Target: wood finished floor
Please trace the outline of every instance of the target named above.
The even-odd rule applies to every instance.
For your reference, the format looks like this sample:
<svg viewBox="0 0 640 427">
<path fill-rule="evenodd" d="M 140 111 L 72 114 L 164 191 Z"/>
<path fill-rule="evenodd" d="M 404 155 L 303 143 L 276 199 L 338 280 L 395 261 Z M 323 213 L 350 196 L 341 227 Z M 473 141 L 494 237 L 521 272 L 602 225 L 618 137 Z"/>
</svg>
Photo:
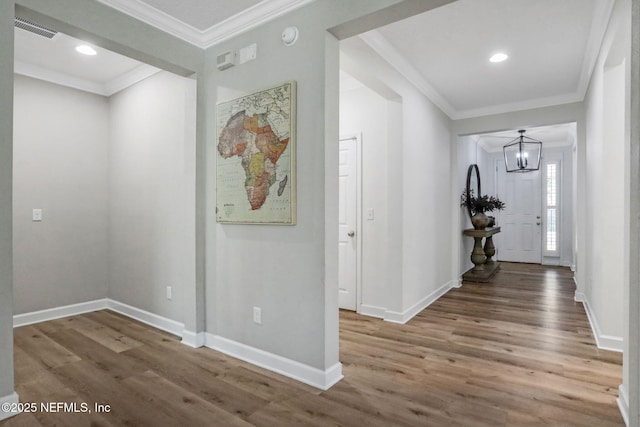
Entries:
<svg viewBox="0 0 640 427">
<path fill-rule="evenodd" d="M 571 272 L 566 269 L 505 263 L 492 284 L 465 283 L 462 288 L 452 290 L 405 325 L 392 324 L 346 312 L 340 313 L 340 355 L 345 378 L 326 393 L 205 348 L 189 349 L 175 337 L 109 311 L 90 313 L 15 329 L 15 382 L 22 402 L 66 402 L 105 403 L 111 406 L 110 414 L 24 413 L 0 423 L 0 426 L 310 426 L 527 426 L 531 425 L 574 426 L 624 426 L 615 401 L 621 378 L 621 354 L 596 349 L 583 306 L 573 301 L 574 289 Z"/>
</svg>

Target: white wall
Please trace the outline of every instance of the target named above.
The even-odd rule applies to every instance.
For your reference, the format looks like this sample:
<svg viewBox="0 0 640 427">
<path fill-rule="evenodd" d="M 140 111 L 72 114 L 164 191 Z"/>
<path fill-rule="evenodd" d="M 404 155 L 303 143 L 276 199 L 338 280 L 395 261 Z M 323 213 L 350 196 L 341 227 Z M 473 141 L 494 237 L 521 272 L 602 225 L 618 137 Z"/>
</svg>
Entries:
<svg viewBox="0 0 640 427">
<path fill-rule="evenodd" d="M 185 289 L 194 287 L 195 277 L 195 83 L 164 71 L 108 98 L 21 76 L 15 76 L 14 189 L 14 228 L 15 314 L 29 312 L 110 297 L 126 304 L 181 322 L 186 311 L 183 298 Z M 43 222 L 32 222 L 31 215 L 32 208 L 43 208 Z M 173 301 L 166 298 L 166 286 L 172 286 Z"/>
<path fill-rule="evenodd" d="M 578 248 L 586 251 L 587 262 L 585 266 L 585 300 L 600 346 L 622 349 L 624 332 L 624 299 L 625 289 L 628 285 L 625 273 L 628 269 L 626 249 L 628 245 L 628 218 L 625 213 L 628 208 L 628 154 L 629 150 L 628 129 L 628 69 L 625 59 L 629 53 L 629 27 L 628 2 L 618 2 L 606 35 L 585 100 L 586 132 L 586 207 L 588 232 L 583 240 L 584 246 Z"/>
<path fill-rule="evenodd" d="M 447 206 L 451 197 L 448 181 L 457 173 L 450 160 L 451 120 L 415 88 L 407 86 L 402 88 L 398 87 L 398 92 L 403 95 L 404 131 L 404 215 L 403 276 L 404 294 L 402 313 L 406 312 L 443 286 L 451 285 L 456 280 L 450 274 L 450 261 L 452 246 L 449 236 L 452 222 L 451 216 L 440 201 Z"/>
<path fill-rule="evenodd" d="M 377 315 L 392 321 L 406 321 L 433 300 L 438 292 L 443 292 L 457 280 L 451 276 L 451 253 L 454 244 L 448 237 L 454 219 L 448 213 L 451 197 L 449 180 L 457 175 L 457 169 L 451 167 L 450 146 L 450 120 L 407 80 L 363 42 L 355 38 L 341 42 L 341 65 L 346 71 L 373 88 L 379 93 L 390 94 L 394 101 L 386 105 L 401 106 L 401 118 L 389 118 L 389 135 L 386 150 L 378 153 L 385 158 L 377 159 L 376 169 L 384 161 L 389 174 L 387 188 L 388 194 L 386 211 L 389 225 L 387 253 L 392 256 L 400 256 L 400 262 L 390 260 L 388 275 L 390 279 L 382 306 L 372 307 L 363 307 L 363 313 Z M 362 105 L 361 109 L 368 113 L 369 121 L 378 121 L 386 112 L 378 107 L 378 111 L 371 113 L 368 106 Z M 348 114 L 344 114 L 345 125 L 355 129 Z"/>
<path fill-rule="evenodd" d="M 186 312 L 184 296 L 187 289 L 195 287 L 195 132 L 195 81 L 163 71 L 110 97 L 109 106 L 110 139 L 109 144 L 109 297 L 116 300 L 182 323 Z M 166 286 L 172 286 L 173 300 L 166 299 Z"/>
<path fill-rule="evenodd" d="M 628 268 L 625 275 L 625 280 L 629 284 L 625 288 L 624 298 L 625 302 L 624 312 L 625 324 L 623 359 L 623 384 L 619 387 L 620 395 L 617 401 L 625 418 L 625 422 L 630 426 L 640 425 L 640 362 L 640 330 L 636 327 L 640 322 L 640 262 L 640 221 L 635 220 L 640 214 L 640 1 L 633 0 L 624 4 L 623 16 L 631 17 L 631 24 L 628 36 L 630 40 L 630 52 L 626 62 L 628 66 L 628 104 L 625 111 L 629 124 L 627 128 L 629 136 L 629 183 L 628 196 L 629 204 L 627 212 L 628 218 L 626 231 L 630 241 L 626 245 L 625 257 L 628 261 Z"/>
<path fill-rule="evenodd" d="M 354 90 L 340 92 L 340 135 L 362 134 L 362 202 L 363 218 L 359 219 L 362 226 L 362 294 L 360 299 L 366 310 L 371 310 L 375 307 L 385 307 L 391 281 L 388 262 L 390 249 L 387 243 L 389 238 L 388 199 L 388 147 L 394 144 L 394 140 L 390 138 L 393 133 L 397 134 L 400 125 L 391 118 L 391 102 L 365 86 Z M 370 209 L 374 209 L 374 220 L 366 220 L 366 212 Z"/>
<path fill-rule="evenodd" d="M 620 387 L 619 404 L 625 417 L 637 416 L 637 402 L 629 400 L 629 392 L 637 393 L 637 384 L 630 384 L 635 378 L 631 378 L 630 371 L 637 373 L 637 360 L 630 359 L 629 352 L 637 350 L 637 340 L 630 347 L 629 334 L 635 328 L 627 323 L 630 314 L 627 301 L 630 297 L 631 273 L 637 270 L 630 259 L 630 231 L 631 227 L 630 202 L 630 169 L 632 160 L 630 154 L 630 105 L 631 79 L 630 68 L 631 46 L 631 1 L 621 0 L 616 2 L 585 100 L 586 134 L 584 165 L 587 173 L 585 205 L 588 232 L 578 235 L 579 251 L 584 251 L 587 260 L 581 280 L 585 281 L 583 297 L 593 325 L 599 346 L 623 350 L 623 383 Z M 631 425 L 635 425 L 638 420 L 631 420 Z"/>
<path fill-rule="evenodd" d="M 108 100 L 104 97 L 26 77 L 15 75 L 14 134 L 14 314 L 18 314 L 104 298 L 107 294 L 108 218 L 107 152 L 109 134 Z M 32 208 L 43 208 L 43 222 L 32 222 Z"/>
<path fill-rule="evenodd" d="M 0 2 L 0 158 L 0 402 L 18 402 L 18 397 L 14 392 L 13 351 L 13 251 L 12 226 L 12 180 L 13 86 L 13 66 L 14 26 L 13 22 L 14 10 L 14 0 Z M 0 413 L 0 419 L 6 418 L 6 414 Z"/>
<path fill-rule="evenodd" d="M 495 163 L 493 153 L 488 152 L 481 146 L 479 146 L 477 152 L 479 169 L 481 174 L 482 194 L 495 195 L 497 191 L 496 187 L 497 183 L 495 175 Z"/>
<path fill-rule="evenodd" d="M 337 283 L 325 275 L 325 265 L 337 265 L 337 209 L 335 215 L 335 256 L 325 253 L 325 224 L 333 219 L 326 211 L 330 202 L 325 196 L 325 169 L 328 176 L 337 162 L 338 128 L 333 135 L 325 135 L 325 81 L 327 77 L 325 66 L 327 49 L 324 31 L 319 30 L 320 21 L 310 11 L 268 23 L 205 52 L 211 69 L 208 75 L 209 144 L 207 153 L 208 165 L 208 251 L 214 251 L 207 258 L 207 331 L 216 336 L 279 356 L 325 372 L 338 364 L 337 343 Z M 297 80 L 297 224 L 293 226 L 263 225 L 219 224 L 215 222 L 215 163 L 216 155 L 215 102 L 229 100 L 241 93 L 251 93 L 289 80 Z M 257 59 L 225 71 L 218 71 L 214 66 L 216 56 L 226 49 L 236 49 L 259 41 Z M 281 29 L 293 22 L 305 33 L 292 48 L 287 48 L 280 40 Z M 335 165 L 328 165 L 325 160 L 325 138 L 330 138 L 336 150 Z M 252 321 L 253 306 L 262 308 L 262 325 Z M 328 302 L 324 291 L 331 285 L 335 285 L 335 302 Z M 335 204 L 337 208 L 337 168 L 335 178 Z M 335 333 L 329 329 L 329 324 L 335 324 Z M 330 315 L 325 314 L 326 307 L 332 308 Z M 325 334 L 331 334 L 329 346 Z M 337 64 L 334 73 L 337 84 Z M 337 125 L 337 99 L 335 109 Z"/>
</svg>

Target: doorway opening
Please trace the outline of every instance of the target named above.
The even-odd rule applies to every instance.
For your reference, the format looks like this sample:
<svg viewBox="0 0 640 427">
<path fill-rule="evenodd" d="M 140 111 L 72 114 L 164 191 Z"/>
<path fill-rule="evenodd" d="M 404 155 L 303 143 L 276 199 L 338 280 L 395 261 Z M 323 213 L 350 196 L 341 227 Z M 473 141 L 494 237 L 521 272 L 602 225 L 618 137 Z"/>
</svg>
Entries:
<svg viewBox="0 0 640 427">
<path fill-rule="evenodd" d="M 17 27 L 15 33 L 13 193 L 14 197 L 14 313 L 22 316 L 18 323 L 28 322 L 30 313 L 109 299 L 109 308 L 129 306 L 136 309 L 126 314 L 140 317 L 142 310 L 183 323 L 186 287 L 195 282 L 195 203 L 196 89 L 195 80 L 171 73 L 95 45 L 91 46 L 96 55 L 83 56 L 74 49 L 86 42 L 59 31 L 50 39 Z M 177 328 L 171 332 L 182 335 L 182 328 Z"/>
<path fill-rule="evenodd" d="M 504 210 L 491 213 L 496 217 L 496 223 L 503 231 L 494 237 L 497 260 L 504 261 L 575 267 L 575 209 L 577 185 L 575 178 L 576 151 L 576 122 L 527 128 L 527 134 L 543 142 L 540 170 L 524 173 L 507 173 L 501 148 L 517 136 L 517 130 L 512 130 L 474 135 L 459 139 L 460 152 L 463 158 L 469 157 L 468 152 L 474 156 L 464 161 L 477 163 L 482 174 L 483 193 L 497 196 L 507 205 Z"/>
<path fill-rule="evenodd" d="M 402 211 L 391 207 L 401 205 L 401 194 L 391 190 L 401 187 L 401 159 L 398 147 L 402 134 L 402 104 L 398 95 L 379 81 L 366 78 L 366 65 L 353 60 L 352 54 L 362 42 L 359 38 L 341 41 L 340 101 L 339 208 L 339 307 L 387 320 L 394 308 L 390 306 L 392 268 L 399 264 L 400 251 L 396 250 L 401 232 L 394 229 L 401 226 L 401 219 L 396 223 L 390 222 Z"/>
</svg>

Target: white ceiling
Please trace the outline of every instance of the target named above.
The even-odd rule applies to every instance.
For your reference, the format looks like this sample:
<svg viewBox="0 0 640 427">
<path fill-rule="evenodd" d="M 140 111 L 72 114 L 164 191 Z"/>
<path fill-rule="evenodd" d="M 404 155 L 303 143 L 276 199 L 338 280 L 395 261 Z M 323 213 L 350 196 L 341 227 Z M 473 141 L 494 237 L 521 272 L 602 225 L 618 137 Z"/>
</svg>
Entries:
<svg viewBox="0 0 640 427">
<path fill-rule="evenodd" d="M 549 126 L 531 127 L 526 129 L 525 136 L 531 138 L 542 141 L 545 148 L 554 147 L 569 146 L 574 144 L 576 135 L 576 123 L 568 123 Z M 480 146 L 488 152 L 495 152 L 502 151 L 503 146 L 520 136 L 516 129 L 507 131 L 476 135 L 477 140 Z"/>
<path fill-rule="evenodd" d="M 614 0 L 459 0 L 442 7 L 378 29 L 360 36 L 370 47 L 387 60 L 411 81 L 450 117 L 456 119 L 578 101 L 583 99 Z M 312 0 L 154 0 L 97 0 L 203 48 L 308 3 Z M 83 58 L 71 49 L 77 41 L 61 34 L 51 42 L 16 29 L 16 50 L 17 68 L 24 70 L 44 69 L 101 86 L 103 90 L 120 77 L 140 71 L 141 63 L 100 49 L 97 57 Z M 489 64 L 488 57 L 497 51 L 503 51 L 511 56 L 505 63 Z"/>
<path fill-rule="evenodd" d="M 589 79 L 604 35 L 613 4 L 612 0 L 460 0 L 431 11 L 386 26 L 362 35 L 363 40 L 418 86 L 446 113 L 453 119 L 471 117 L 580 101 L 584 98 Z M 489 62 L 489 56 L 501 51 L 509 55 L 508 61 L 495 64 Z"/>
<path fill-rule="evenodd" d="M 19 74 L 50 81 L 105 96 L 109 96 L 130 85 L 159 71 L 158 69 L 135 60 L 101 48 L 93 45 L 98 54 L 94 56 L 88 56 L 77 53 L 74 49 L 85 42 L 59 32 L 51 40 L 16 27 L 15 34 L 15 72 Z"/>
</svg>

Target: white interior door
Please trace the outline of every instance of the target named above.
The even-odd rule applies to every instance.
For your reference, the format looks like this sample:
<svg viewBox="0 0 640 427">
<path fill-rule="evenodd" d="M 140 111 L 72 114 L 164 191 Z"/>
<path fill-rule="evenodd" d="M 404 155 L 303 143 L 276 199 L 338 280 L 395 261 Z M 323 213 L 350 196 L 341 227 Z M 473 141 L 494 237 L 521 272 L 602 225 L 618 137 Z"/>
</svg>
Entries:
<svg viewBox="0 0 640 427">
<path fill-rule="evenodd" d="M 359 236 L 356 235 L 357 225 L 357 138 L 349 138 L 340 140 L 339 157 L 339 308 L 357 311 L 357 241 Z"/>
<path fill-rule="evenodd" d="M 498 224 L 501 228 L 501 232 L 494 238 L 497 250 L 497 258 L 502 261 L 533 263 L 541 263 L 541 190 L 541 178 L 540 171 L 521 173 L 507 173 L 503 165 L 499 159 L 496 163 L 497 175 L 497 192 L 500 199 L 506 204 L 506 208 L 498 215 Z"/>
</svg>

